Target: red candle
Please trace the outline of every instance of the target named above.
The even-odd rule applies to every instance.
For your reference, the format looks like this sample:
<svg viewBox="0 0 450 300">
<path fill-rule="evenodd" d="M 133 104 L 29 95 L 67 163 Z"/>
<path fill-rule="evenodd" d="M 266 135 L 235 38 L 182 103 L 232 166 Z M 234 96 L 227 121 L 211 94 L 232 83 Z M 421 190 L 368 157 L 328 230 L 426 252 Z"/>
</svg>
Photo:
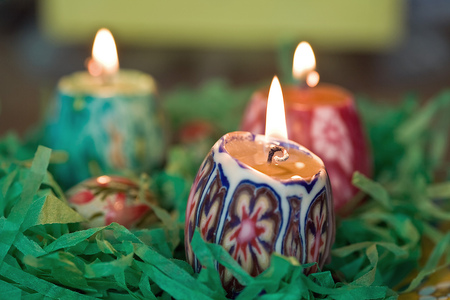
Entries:
<svg viewBox="0 0 450 300">
<path fill-rule="evenodd" d="M 327 84 L 314 85 L 318 83 L 318 73 L 314 71 L 315 67 L 315 61 L 312 49 L 304 54 L 302 52 L 303 47 L 307 48 L 304 44 L 300 44 L 296 51 L 294 59 L 294 75 L 297 79 L 302 80 L 314 87 L 291 86 L 285 87 L 284 94 L 288 135 L 294 141 L 305 146 L 322 158 L 328 171 L 333 191 L 335 210 L 340 211 L 358 191 L 351 183 L 353 171 L 359 171 L 369 176 L 371 170 L 371 160 L 369 151 L 361 124 L 355 107 L 353 95 L 346 90 L 338 86 Z M 263 133 L 264 129 L 267 98 L 267 88 L 255 92 L 245 112 L 241 129 L 256 133 Z M 313 63 L 297 59 L 304 58 L 314 59 Z"/>
</svg>

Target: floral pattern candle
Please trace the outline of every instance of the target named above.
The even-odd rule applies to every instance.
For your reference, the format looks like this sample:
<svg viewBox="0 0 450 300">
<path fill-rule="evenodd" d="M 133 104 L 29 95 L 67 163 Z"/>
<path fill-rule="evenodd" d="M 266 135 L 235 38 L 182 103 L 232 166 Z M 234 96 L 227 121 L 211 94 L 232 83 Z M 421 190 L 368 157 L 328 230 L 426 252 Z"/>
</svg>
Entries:
<svg viewBox="0 0 450 300">
<path fill-rule="evenodd" d="M 285 122 L 278 119 L 266 129 L 266 135 L 255 135 L 249 132 L 234 132 L 224 135 L 212 148 L 199 170 L 189 196 L 186 213 L 185 240 L 187 259 L 197 273 L 202 268 L 190 245 L 195 228 L 199 228 L 201 235 L 205 241 L 222 245 L 241 266 L 254 277 L 259 274 L 270 265 L 270 255 L 275 252 L 294 257 L 302 264 L 317 262 L 308 272 L 313 272 L 324 265 L 334 239 L 334 214 L 331 190 L 326 170 L 320 158 L 297 143 L 287 140 Z M 279 111 L 284 115 L 281 90 L 278 80 L 274 78 L 269 99 L 268 120 L 272 119 L 272 113 Z M 222 282 L 226 290 L 231 294 L 238 292 L 242 287 L 223 265 L 218 267 Z M 277 97 L 281 103 L 271 104 Z"/>
<path fill-rule="evenodd" d="M 57 150 L 64 150 L 68 155 L 67 163 L 56 165 L 53 171 L 59 182 L 65 187 L 69 187 L 93 175 L 91 170 L 95 170 L 99 173 L 113 173 L 127 168 L 138 172 L 149 171 L 163 163 L 164 142 L 160 115 L 155 97 L 156 89 L 154 81 L 151 76 L 135 70 L 119 70 L 117 54 L 113 37 L 109 31 L 102 29 L 98 33 L 94 42 L 93 57 L 88 64 L 88 72 L 78 72 L 62 78 L 59 82 L 55 106 L 48 118 L 45 136 L 45 143 L 50 147 Z"/>
<path fill-rule="evenodd" d="M 371 170 L 371 158 L 362 127 L 355 106 L 352 94 L 338 86 L 327 84 L 321 84 L 315 87 L 319 80 L 319 76 L 315 70 L 315 61 L 313 52 L 309 44 L 301 43 L 295 52 L 293 75 L 299 80 L 310 86 L 288 86 L 284 91 L 286 110 L 287 129 L 290 138 L 310 149 L 322 158 L 329 174 L 333 191 L 335 210 L 342 210 L 358 190 L 351 184 L 352 176 L 355 171 L 359 171 L 369 176 Z M 241 130 L 257 133 L 263 133 L 265 121 L 264 114 L 267 100 L 266 89 L 255 92 L 244 114 Z"/>
</svg>

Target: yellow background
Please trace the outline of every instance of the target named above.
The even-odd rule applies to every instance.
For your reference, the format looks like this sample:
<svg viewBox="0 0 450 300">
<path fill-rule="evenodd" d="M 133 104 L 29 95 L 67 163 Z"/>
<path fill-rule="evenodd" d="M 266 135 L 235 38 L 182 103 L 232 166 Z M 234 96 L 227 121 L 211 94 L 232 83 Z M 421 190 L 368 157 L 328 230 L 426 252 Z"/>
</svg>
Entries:
<svg viewBox="0 0 450 300">
<path fill-rule="evenodd" d="M 390 48 L 400 40 L 404 32 L 405 6 L 404 0 L 310 0 L 306 1 L 294 0 L 229 0 L 225 1 L 209 0 L 161 0 L 157 1 L 143 0 L 41 0 L 39 4 L 40 28 L 45 35 L 57 43 L 66 44 L 84 43 L 93 39 L 96 30 L 101 27 L 109 27 L 115 36 L 121 43 L 136 46 L 161 46 L 166 47 L 268 49 L 275 48 L 282 40 L 307 40 L 322 48 L 341 51 L 350 50 L 376 51 Z"/>
</svg>

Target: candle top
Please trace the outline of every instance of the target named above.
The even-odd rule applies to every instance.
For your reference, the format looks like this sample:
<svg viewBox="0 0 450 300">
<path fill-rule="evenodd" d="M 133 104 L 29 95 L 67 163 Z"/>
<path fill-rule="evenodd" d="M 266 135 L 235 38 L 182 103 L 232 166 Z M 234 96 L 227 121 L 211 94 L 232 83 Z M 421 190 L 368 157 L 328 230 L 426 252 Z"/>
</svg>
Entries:
<svg viewBox="0 0 450 300">
<path fill-rule="evenodd" d="M 152 93 L 156 91 L 156 85 L 153 78 L 149 75 L 139 71 L 133 70 L 125 70 L 121 69 L 114 77 L 111 83 L 104 83 L 101 78 L 92 76 L 87 72 L 77 72 L 62 78 L 61 79 L 58 86 L 61 91 L 68 94 L 80 94 L 97 95 L 106 97 L 118 94 L 123 95 L 131 95 Z"/>
<path fill-rule="evenodd" d="M 294 179 L 299 177 L 307 179 L 312 177 L 324 168 L 322 161 L 316 156 L 292 147 L 285 149 L 289 152 L 289 157 L 286 161 L 278 163 L 274 162 L 268 164 L 267 160 L 269 151 L 268 148 L 271 144 L 271 142 L 265 142 L 265 135 L 256 135 L 254 141 L 249 139 L 233 138 L 227 140 L 224 146 L 225 150 L 234 158 L 256 170 L 279 180 L 283 180 Z"/>
<path fill-rule="evenodd" d="M 321 84 L 313 88 L 305 87 L 300 87 L 292 85 L 284 87 L 283 91 L 285 106 L 290 107 L 300 106 L 304 108 L 313 108 L 319 106 L 346 106 L 353 102 L 353 97 L 351 93 L 345 89 L 339 86 L 330 84 Z M 257 97 L 263 101 L 267 101 L 267 89 L 262 89 L 256 93 L 262 96 Z"/>
</svg>

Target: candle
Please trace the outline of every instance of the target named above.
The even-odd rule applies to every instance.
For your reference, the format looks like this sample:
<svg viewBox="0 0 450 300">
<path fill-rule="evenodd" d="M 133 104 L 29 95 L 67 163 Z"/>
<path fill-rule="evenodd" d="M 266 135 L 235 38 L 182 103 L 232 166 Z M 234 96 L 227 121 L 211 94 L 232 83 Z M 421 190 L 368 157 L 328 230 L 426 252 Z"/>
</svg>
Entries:
<svg viewBox="0 0 450 300">
<path fill-rule="evenodd" d="M 286 109 L 287 129 L 290 138 L 310 149 L 322 158 L 328 171 L 333 189 L 334 206 L 337 211 L 341 211 L 358 191 L 351 183 L 352 176 L 354 171 L 359 171 L 368 176 L 371 172 L 371 160 L 361 124 L 355 106 L 352 94 L 341 87 L 329 84 L 319 84 L 319 75 L 315 70 L 315 61 L 314 54 L 308 43 L 302 41 L 297 48 L 294 56 L 293 71 L 294 77 L 305 85 L 288 86 L 284 91 Z M 265 89 L 255 92 L 244 114 L 241 129 L 257 133 L 263 133 L 265 120 L 263 113 L 266 109 L 267 98 Z"/>
<path fill-rule="evenodd" d="M 205 241 L 222 245 L 239 264 L 252 276 L 256 276 L 269 266 L 271 253 L 275 252 L 294 257 L 302 264 L 316 262 L 322 267 L 329 254 L 334 237 L 334 214 L 331 191 L 327 173 L 321 159 L 304 147 L 287 139 L 282 94 L 278 79 L 274 78 L 269 98 L 268 121 L 266 135 L 255 135 L 249 132 L 234 132 L 224 135 L 212 148 L 199 169 L 189 196 L 186 213 L 185 234 L 185 244 L 188 261 L 198 273 L 202 267 L 195 256 L 190 245 L 194 231 L 198 227 L 202 237 Z M 217 266 L 224 287 L 230 294 L 234 294 L 242 288 L 236 279 L 222 266 Z M 312 272 L 317 271 L 317 265 L 307 271 Z M 280 117 L 274 117 L 271 113 L 281 113 Z"/>
<path fill-rule="evenodd" d="M 114 173 L 128 169 L 138 172 L 148 172 L 163 163 L 164 143 L 160 119 L 160 115 L 155 98 L 156 87 L 152 77 L 144 73 L 134 70 L 119 70 L 119 65 L 115 42 L 110 32 L 102 28 L 97 34 L 93 46 L 92 57 L 87 64 L 88 72 L 78 72 L 62 78 L 59 82 L 55 106 L 48 119 L 45 137 L 45 142 L 50 148 L 67 151 L 68 157 L 68 162 L 54 167 L 53 172 L 60 183 L 65 187 L 69 187 L 93 175 L 100 175 L 106 173 Z M 98 170 L 93 174 L 92 170 Z"/>
</svg>

